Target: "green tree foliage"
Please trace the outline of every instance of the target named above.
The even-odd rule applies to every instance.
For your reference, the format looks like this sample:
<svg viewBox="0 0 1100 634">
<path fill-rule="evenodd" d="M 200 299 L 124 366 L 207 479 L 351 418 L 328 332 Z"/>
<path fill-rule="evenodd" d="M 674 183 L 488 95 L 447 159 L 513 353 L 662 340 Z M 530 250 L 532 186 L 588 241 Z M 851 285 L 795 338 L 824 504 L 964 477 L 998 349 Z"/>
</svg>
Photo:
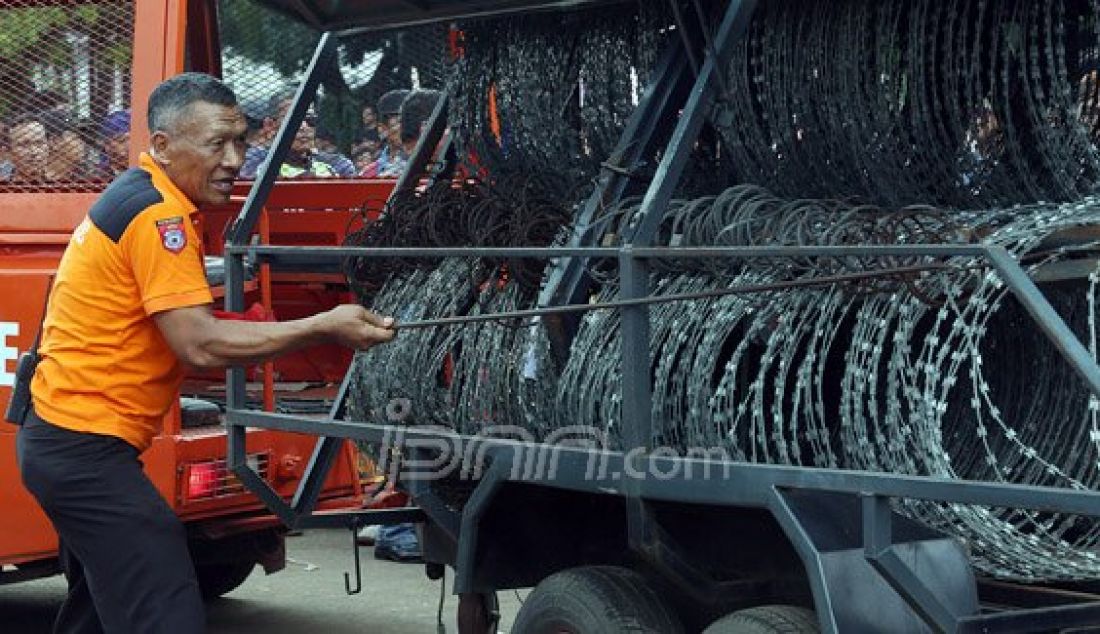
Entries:
<svg viewBox="0 0 1100 634">
<path fill-rule="evenodd" d="M 316 30 L 283 14 L 266 8 L 251 0 L 222 0 L 219 6 L 219 25 L 222 44 L 226 51 L 257 63 L 268 63 L 285 76 L 293 77 L 304 71 L 312 56 L 320 35 Z"/>
<path fill-rule="evenodd" d="M 89 4 L 0 9 L 0 117 L 18 111 L 37 107 L 34 97 L 40 89 L 57 93 L 80 111 L 89 113 L 93 118 L 102 116 L 109 105 L 115 72 L 118 67 L 129 69 L 132 53 L 132 8 L 125 3 L 105 2 Z M 87 55 L 87 71 L 79 72 L 76 56 L 79 50 Z M 86 47 L 73 44 L 86 38 Z M 76 103 L 82 95 L 88 95 L 84 103 Z"/>
<path fill-rule="evenodd" d="M 369 81 L 353 90 L 348 84 L 336 64 L 323 72 L 321 83 L 324 97 L 316 104 L 322 127 L 346 150 L 361 131 L 360 114 L 363 104 L 373 104 L 387 90 L 412 87 L 412 69 L 417 67 L 422 82 L 433 88 L 441 87 L 433 82 L 424 82 L 428 77 L 441 76 L 446 57 L 446 27 L 429 27 L 396 33 L 387 32 L 340 39 L 339 64 L 358 66 L 369 56 L 381 55 L 377 70 Z M 220 36 L 225 52 L 257 64 L 268 64 L 287 79 L 300 77 L 310 62 L 321 34 L 310 26 L 254 0 L 221 0 L 219 6 Z M 260 87 L 253 85 L 248 88 L 260 94 L 269 95 L 278 92 L 279 87 Z"/>
</svg>

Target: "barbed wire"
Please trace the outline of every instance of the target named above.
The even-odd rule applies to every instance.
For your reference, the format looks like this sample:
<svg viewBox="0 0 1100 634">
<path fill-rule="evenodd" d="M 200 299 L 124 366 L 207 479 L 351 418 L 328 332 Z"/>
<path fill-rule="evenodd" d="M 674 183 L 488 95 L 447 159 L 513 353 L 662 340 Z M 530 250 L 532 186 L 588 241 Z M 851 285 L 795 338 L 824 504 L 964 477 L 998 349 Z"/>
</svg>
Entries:
<svg viewBox="0 0 1100 634">
<path fill-rule="evenodd" d="M 749 33 L 737 49 L 727 75 L 731 93 L 720 98 L 712 118 L 725 141 L 730 163 L 736 167 L 740 180 L 765 186 L 784 197 L 854 196 L 891 207 L 927 203 L 972 209 L 1042 201 L 1070 201 L 1092 192 L 1100 171 L 1100 156 L 1095 143 L 1100 134 L 1100 56 L 1097 47 L 1100 11 L 1096 2 L 1067 0 L 867 2 L 851 0 L 822 4 L 806 0 L 791 0 L 760 5 Z"/>
<path fill-rule="evenodd" d="M 537 14 L 466 25 L 464 48 L 450 114 L 461 156 L 470 158 L 474 171 L 541 173 L 555 173 L 578 185 L 589 185 L 613 150 L 650 77 L 673 22 L 666 2 L 638 2 L 618 6 L 615 11 L 585 11 L 563 14 Z"/>
<path fill-rule="evenodd" d="M 677 246 L 990 244 L 1008 249 L 1033 273 L 1074 264 L 1093 270 L 1088 278 L 1044 284 L 1048 299 L 1097 356 L 1097 240 L 1079 229 L 1100 224 L 1100 198 L 1090 196 L 1100 171 L 1096 142 L 1100 2 L 947 0 L 820 3 L 794 0 L 761 5 L 749 35 L 729 67 L 731 93 L 718 100 L 711 119 L 724 139 L 724 159 L 748 185 L 670 203 L 655 244 Z M 770 284 L 832 274 L 867 273 L 866 281 L 656 305 L 651 308 L 652 445 L 680 451 L 717 448 L 737 460 L 1096 490 L 1100 482 L 1100 406 L 993 272 L 974 257 L 949 258 L 946 268 L 884 278 L 875 272 L 932 263 L 929 257 L 851 257 L 652 262 L 651 290 L 661 295 Z M 616 100 L 626 73 L 648 66 L 625 59 L 656 47 L 627 48 L 625 38 L 664 33 L 626 20 L 553 28 L 534 19 L 472 32 L 464 87 L 454 103 L 456 132 L 490 176 L 510 165 L 525 174 L 553 174 L 561 180 L 550 187 L 488 177 L 460 188 L 441 186 L 394 202 L 381 223 L 354 236 L 352 244 L 398 246 L 537 246 L 555 242 L 617 135 L 630 106 Z M 521 425 L 540 439 L 579 425 L 605 433 L 612 447 L 623 448 L 620 315 L 616 310 L 586 313 L 565 359 L 552 355 L 548 330 L 541 320 L 408 330 L 393 344 L 358 355 L 349 406 L 352 419 L 393 423 L 393 402 L 402 402 L 397 423 L 441 425 L 473 435 L 501 425 Z M 1049 513 L 903 500 L 897 509 L 966 543 L 976 566 L 988 575 L 1017 580 L 1079 580 L 1100 578 L 1100 525 L 1092 519 Z M 472 258 L 394 262 L 349 261 L 349 277 L 365 302 L 404 321 L 532 309 L 542 269 Z M 595 96 L 598 113 L 583 124 L 560 125 L 581 76 L 576 47 L 599 49 L 594 60 L 617 47 L 629 53 L 609 58 L 607 92 Z M 598 215 L 591 227 L 606 245 L 620 244 L 638 218 L 641 200 L 632 197 Z M 608 259 L 590 261 L 594 303 L 619 300 L 616 263 Z M 501 139 L 493 138 L 484 98 L 491 86 L 511 96 L 500 96 Z M 548 189 L 551 213 L 533 217 Z"/>
<path fill-rule="evenodd" d="M 949 268 L 887 283 L 837 284 L 819 288 L 652 306 L 653 444 L 682 451 L 717 447 L 739 460 L 1095 489 L 1100 428 L 1086 388 L 992 274 L 973 258 L 950 258 Z M 620 315 L 615 310 L 586 314 L 563 367 L 555 366 L 542 323 L 486 323 L 404 333 L 394 345 L 379 347 L 356 357 L 361 372 L 352 396 L 356 416 L 382 421 L 395 398 L 407 403 L 407 422 L 443 425 L 464 433 L 478 433 L 501 425 L 520 424 L 541 438 L 568 427 L 587 426 L 606 434 L 613 446 L 622 448 Z M 922 207 L 896 213 L 834 201 L 781 201 L 760 188 L 738 187 L 713 197 L 676 204 L 660 244 L 791 245 L 982 243 L 1004 246 L 1036 268 L 1088 256 L 1095 243 L 1051 249 L 1045 238 L 1100 221 L 1100 200 L 1089 198 L 1075 204 L 1026 206 L 978 215 Z M 908 501 L 900 507 L 910 515 L 967 540 L 977 565 L 990 574 L 1017 579 L 1067 579 L 1100 575 L 1093 550 L 1100 537 L 1094 523 L 1075 517 Z M 506 312 L 535 306 L 534 293 L 499 273 L 500 266 L 473 259 L 448 259 L 392 277 L 374 299 L 373 308 L 407 322 L 436 317 Z M 853 258 L 771 258 L 725 266 L 679 267 L 668 261 L 653 271 L 654 294 L 688 293 L 847 271 L 871 272 L 887 263 Z M 1049 297 L 1079 336 L 1095 342 L 1095 292 L 1100 271 L 1087 283 L 1060 283 Z M 593 300 L 614 301 L 619 290 L 605 286 Z M 890 265 L 925 262 L 919 257 Z"/>
</svg>

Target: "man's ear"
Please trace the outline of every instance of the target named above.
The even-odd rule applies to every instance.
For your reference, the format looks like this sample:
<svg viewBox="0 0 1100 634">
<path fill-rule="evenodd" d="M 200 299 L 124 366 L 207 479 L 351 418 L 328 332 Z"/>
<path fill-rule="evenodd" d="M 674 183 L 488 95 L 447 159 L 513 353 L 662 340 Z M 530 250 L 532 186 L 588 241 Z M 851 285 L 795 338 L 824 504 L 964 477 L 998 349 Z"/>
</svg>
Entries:
<svg viewBox="0 0 1100 634">
<path fill-rule="evenodd" d="M 150 156 L 158 163 L 162 165 L 167 165 L 172 162 L 167 156 L 167 151 L 169 139 L 166 133 L 162 131 L 157 131 L 152 134 L 150 138 Z"/>
</svg>

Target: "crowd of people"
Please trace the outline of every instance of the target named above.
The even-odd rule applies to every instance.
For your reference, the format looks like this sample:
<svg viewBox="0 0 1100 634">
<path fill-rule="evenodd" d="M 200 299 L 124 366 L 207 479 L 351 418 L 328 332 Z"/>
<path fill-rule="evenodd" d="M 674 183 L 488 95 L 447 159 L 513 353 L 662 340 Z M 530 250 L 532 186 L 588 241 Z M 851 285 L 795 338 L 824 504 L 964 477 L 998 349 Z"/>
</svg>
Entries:
<svg viewBox="0 0 1100 634">
<path fill-rule="evenodd" d="M 26 111 L 0 123 L 0 184 L 33 184 L 108 182 L 129 167 L 130 110 L 111 111 L 98 123 L 79 119 L 63 104 Z M 308 113 L 295 136 L 289 153 L 279 170 L 279 178 L 326 178 L 330 177 L 397 178 L 402 174 L 439 97 L 435 90 L 393 90 L 386 93 L 375 103 L 366 104 L 361 111 L 362 128 L 352 143 L 349 155 L 342 152 L 332 135 L 319 127 L 315 114 Z M 248 150 L 239 177 L 246 179 L 255 178 L 293 101 L 294 90 L 287 90 L 268 99 L 262 114 L 251 121 Z"/>
<path fill-rule="evenodd" d="M 48 108 L 25 111 L 5 121 L 0 121 L 0 184 L 37 184 L 109 181 L 126 169 L 129 163 L 130 111 L 118 110 L 109 113 L 97 124 L 88 120 L 80 120 L 71 113 L 65 103 Z"/>
<path fill-rule="evenodd" d="M 383 94 L 376 104 L 365 104 L 361 113 L 363 127 L 351 147 L 350 156 L 341 152 L 332 136 L 318 126 L 317 117 L 311 112 L 307 113 L 292 142 L 290 150 L 279 170 L 280 178 L 316 178 L 339 177 L 395 178 L 401 175 L 439 98 L 439 92 L 432 90 L 394 90 Z M 262 116 L 254 119 L 249 138 L 249 145 L 240 177 L 254 178 L 265 161 L 272 143 L 293 102 L 293 90 L 276 95 L 268 100 Z"/>
</svg>

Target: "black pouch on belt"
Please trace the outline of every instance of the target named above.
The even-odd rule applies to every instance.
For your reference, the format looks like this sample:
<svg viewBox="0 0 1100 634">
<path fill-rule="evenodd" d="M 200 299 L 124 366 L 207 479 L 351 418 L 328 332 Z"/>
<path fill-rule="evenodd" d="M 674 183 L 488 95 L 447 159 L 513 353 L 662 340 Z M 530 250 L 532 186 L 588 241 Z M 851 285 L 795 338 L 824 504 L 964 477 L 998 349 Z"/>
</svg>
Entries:
<svg viewBox="0 0 1100 634">
<path fill-rule="evenodd" d="M 18 425 L 23 425 L 31 408 L 31 381 L 38 363 L 37 340 L 33 349 L 20 355 L 16 366 L 15 379 L 10 399 L 3 417 L 9 422 Z"/>
<path fill-rule="evenodd" d="M 42 325 L 44 321 L 53 279 L 51 275 L 46 294 L 47 304 L 43 306 L 42 318 L 33 343 L 30 349 L 20 355 L 16 367 L 14 384 L 11 392 L 11 396 L 4 413 L 4 419 L 16 425 L 23 425 L 31 409 L 32 404 L 31 389 L 31 383 L 39 360 L 38 349 L 42 333 Z"/>
</svg>

